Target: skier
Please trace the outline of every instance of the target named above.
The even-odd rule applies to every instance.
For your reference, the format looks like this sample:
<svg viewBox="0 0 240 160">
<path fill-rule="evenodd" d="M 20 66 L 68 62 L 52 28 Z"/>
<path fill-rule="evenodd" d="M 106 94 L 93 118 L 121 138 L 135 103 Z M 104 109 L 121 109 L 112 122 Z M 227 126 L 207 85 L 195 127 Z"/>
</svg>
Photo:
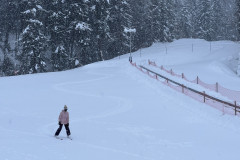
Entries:
<svg viewBox="0 0 240 160">
<path fill-rule="evenodd" d="M 70 134 L 69 123 L 69 113 L 67 111 L 68 109 L 66 105 L 64 107 L 64 111 L 63 109 L 59 116 L 59 127 L 56 132 L 55 135 L 56 138 L 60 133 L 62 129 L 63 124 L 64 125 L 66 130 L 67 136 L 69 137 L 71 133 Z"/>
</svg>

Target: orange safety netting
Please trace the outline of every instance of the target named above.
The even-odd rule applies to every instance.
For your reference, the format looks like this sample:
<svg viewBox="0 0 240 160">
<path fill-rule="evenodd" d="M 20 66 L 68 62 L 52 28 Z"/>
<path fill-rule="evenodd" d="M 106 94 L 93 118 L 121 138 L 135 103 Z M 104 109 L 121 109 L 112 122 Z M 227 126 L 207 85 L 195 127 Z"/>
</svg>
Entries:
<svg viewBox="0 0 240 160">
<path fill-rule="evenodd" d="M 159 68 L 167 73 L 172 74 L 170 75 L 185 79 L 186 81 L 198 84 L 202 86 L 203 87 L 208 89 L 219 93 L 235 101 L 240 101 L 240 91 L 236 91 L 229 89 L 226 88 L 218 84 L 219 83 L 213 84 L 208 84 L 204 82 L 198 77 L 194 80 L 192 80 L 192 81 L 186 78 L 182 72 L 182 75 L 174 73 L 172 69 L 170 70 L 165 69 L 163 66 L 159 67 L 160 66 L 157 66 L 155 62 L 151 62 L 149 59 L 149 65 L 155 66 L 155 67 Z"/>
<path fill-rule="evenodd" d="M 186 95 L 202 103 L 206 103 L 208 105 L 213 107 L 213 108 L 217 109 L 223 113 L 223 114 L 236 115 L 240 115 L 236 113 L 240 111 L 238 108 L 237 111 L 235 107 L 235 110 L 232 105 L 230 105 L 223 103 L 220 102 L 197 93 L 190 90 L 183 86 L 180 86 L 172 83 L 167 80 L 164 79 L 163 81 L 159 81 L 173 89 Z M 159 80 L 160 78 L 156 75 L 146 70 L 144 71 L 142 68 L 142 67 L 137 66 L 136 63 L 130 63 L 134 66 L 139 70 L 144 73 L 148 75 L 152 78 Z M 211 87 L 210 87 L 198 79 L 197 79 L 193 81 L 197 83 L 198 82 L 199 84 L 213 89 L 212 85 Z M 220 86 L 218 86 L 218 91 L 223 90 L 226 92 L 229 89 L 226 89 Z M 237 105 L 235 102 L 235 106 L 238 107 Z M 184 79 L 184 76 L 183 77 Z"/>
</svg>

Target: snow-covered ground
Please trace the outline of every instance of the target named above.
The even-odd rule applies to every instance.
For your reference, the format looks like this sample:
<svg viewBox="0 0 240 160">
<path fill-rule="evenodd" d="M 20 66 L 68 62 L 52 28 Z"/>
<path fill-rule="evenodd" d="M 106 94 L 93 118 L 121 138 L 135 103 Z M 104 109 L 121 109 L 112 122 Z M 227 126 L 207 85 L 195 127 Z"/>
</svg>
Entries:
<svg viewBox="0 0 240 160">
<path fill-rule="evenodd" d="M 159 65 L 163 65 L 165 68 L 172 69 L 179 74 L 184 73 L 188 79 L 193 80 L 198 76 L 205 82 L 210 84 L 214 84 L 217 82 L 221 85 L 227 88 L 240 91 L 240 83 L 239 78 L 236 74 L 238 61 L 237 60 L 239 55 L 240 49 L 240 44 L 233 42 L 229 41 L 209 42 L 203 40 L 195 39 L 182 39 L 169 44 L 154 44 L 151 48 L 143 49 L 141 52 L 141 59 L 139 59 L 140 55 L 140 50 L 134 54 L 137 58 L 138 56 L 137 64 L 147 64 L 147 59 L 153 60 Z M 165 50 L 167 46 L 167 51 Z"/>
<path fill-rule="evenodd" d="M 225 115 L 211 107 L 194 100 L 179 93 L 138 71 L 128 63 L 128 54 L 117 58 L 103 62 L 96 63 L 80 68 L 69 71 L 54 73 L 49 73 L 1 78 L 0 83 L 0 160 L 76 160 L 80 159 L 89 160 L 188 160 L 239 160 L 238 152 L 240 147 L 240 117 Z M 197 75 L 206 82 L 213 83 L 217 81 L 226 88 L 240 90 L 240 79 L 236 75 L 236 67 L 234 63 L 239 50 L 239 45 L 230 41 L 213 42 L 210 49 L 210 43 L 202 40 L 183 39 L 169 44 L 155 44 L 151 47 L 133 53 L 133 61 L 147 66 L 147 60 L 151 59 L 168 68 L 172 68 L 175 72 L 184 73 L 190 79 L 194 79 Z M 61 141 L 53 137 L 58 125 L 58 115 L 65 104 L 69 106 L 70 120 L 70 125 L 73 141 L 67 139 L 64 127 L 60 136 L 65 138 Z"/>
</svg>

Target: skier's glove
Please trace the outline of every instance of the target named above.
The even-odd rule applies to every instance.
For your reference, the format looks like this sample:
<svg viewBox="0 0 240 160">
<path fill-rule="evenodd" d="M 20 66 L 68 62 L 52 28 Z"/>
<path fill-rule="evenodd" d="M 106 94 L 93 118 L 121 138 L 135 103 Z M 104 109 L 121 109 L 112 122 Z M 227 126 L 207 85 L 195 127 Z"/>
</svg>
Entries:
<svg viewBox="0 0 240 160">
<path fill-rule="evenodd" d="M 60 120 L 58 124 L 61 125 L 61 124 Z"/>
</svg>

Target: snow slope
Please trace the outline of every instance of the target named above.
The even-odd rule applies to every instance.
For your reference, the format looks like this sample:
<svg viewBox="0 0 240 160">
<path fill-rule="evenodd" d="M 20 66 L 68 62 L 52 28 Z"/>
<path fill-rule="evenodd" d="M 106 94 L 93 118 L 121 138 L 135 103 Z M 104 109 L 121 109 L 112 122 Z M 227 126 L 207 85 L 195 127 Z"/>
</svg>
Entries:
<svg viewBox="0 0 240 160">
<path fill-rule="evenodd" d="M 0 79 L 0 109 L 0 160 L 76 160 L 80 159 L 91 160 L 162 160 L 210 160 L 214 159 L 221 160 L 239 160 L 238 152 L 240 145 L 240 118 L 223 114 L 217 110 L 183 95 L 141 73 L 128 63 L 128 54 L 109 61 L 96 63 L 80 68 L 64 72 L 8 77 Z M 209 52 L 208 43 L 202 40 L 195 40 L 183 39 L 167 45 L 167 55 L 165 44 L 155 44 L 151 47 L 137 52 L 133 53 L 133 61 L 146 66 L 148 59 L 154 60 L 159 64 L 172 68 L 179 73 L 184 72 L 187 77 L 194 78 L 197 74 L 206 81 L 215 83 L 216 79 L 224 86 L 240 90 L 240 81 L 231 67 L 227 62 L 233 59 L 240 46 L 232 42 L 214 42 L 211 53 Z M 60 135 L 64 140 L 57 140 L 53 136 L 58 126 L 58 116 L 64 105 L 68 104 L 70 116 L 70 126 L 73 140 L 65 139 L 66 135 L 64 127 Z M 195 47 L 192 53 L 192 42 Z"/>
<path fill-rule="evenodd" d="M 158 65 L 162 65 L 167 68 L 172 69 L 179 74 L 184 73 L 190 80 L 194 80 L 199 75 L 200 79 L 207 83 L 214 84 L 217 82 L 223 86 L 227 88 L 240 91 L 240 85 L 239 78 L 236 74 L 237 68 L 237 60 L 240 48 L 240 45 L 236 43 L 228 41 L 224 41 L 214 42 L 210 43 L 206 41 L 197 39 L 182 39 L 169 44 L 155 44 L 150 48 L 144 49 L 141 51 L 143 55 L 139 61 L 138 59 L 136 63 L 147 64 L 147 59 L 154 60 Z M 136 51 L 135 55 L 139 60 L 140 53 Z M 167 46 L 167 54 L 166 52 L 166 48 Z"/>
</svg>

